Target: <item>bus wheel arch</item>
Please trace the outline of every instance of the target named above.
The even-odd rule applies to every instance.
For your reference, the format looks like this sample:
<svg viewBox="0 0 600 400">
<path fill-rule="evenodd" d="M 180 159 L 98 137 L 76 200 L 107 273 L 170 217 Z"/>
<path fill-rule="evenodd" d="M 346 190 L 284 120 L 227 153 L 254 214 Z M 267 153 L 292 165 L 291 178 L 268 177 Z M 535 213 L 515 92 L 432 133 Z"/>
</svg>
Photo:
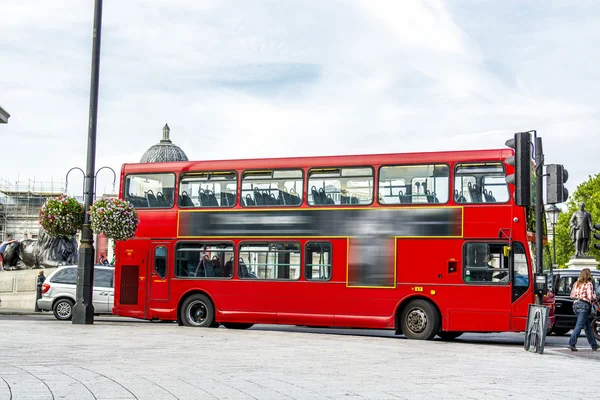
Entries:
<svg viewBox="0 0 600 400">
<path fill-rule="evenodd" d="M 177 320 L 180 325 L 195 327 L 208 327 L 215 326 L 215 306 L 213 301 L 209 295 L 202 291 L 195 291 L 188 294 L 182 298 L 178 307 L 178 313 Z"/>
<path fill-rule="evenodd" d="M 408 339 L 427 340 L 433 339 L 440 331 L 442 324 L 442 317 L 438 306 L 429 298 L 422 296 L 415 296 L 404 300 L 397 308 L 395 318 L 396 334 L 404 334 Z"/>
</svg>

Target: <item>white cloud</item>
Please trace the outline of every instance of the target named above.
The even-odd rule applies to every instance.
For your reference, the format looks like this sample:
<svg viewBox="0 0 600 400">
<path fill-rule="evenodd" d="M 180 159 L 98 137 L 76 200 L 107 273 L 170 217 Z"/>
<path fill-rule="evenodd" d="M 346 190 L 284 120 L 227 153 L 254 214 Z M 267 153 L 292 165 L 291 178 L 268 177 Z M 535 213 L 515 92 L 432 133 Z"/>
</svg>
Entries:
<svg viewBox="0 0 600 400">
<path fill-rule="evenodd" d="M 287 2 L 268 1 L 152 1 L 104 2 L 100 98 L 96 166 L 109 165 L 118 172 L 122 163 L 138 161 L 145 150 L 160 139 L 163 124 L 169 122 L 172 140 L 193 159 L 215 159 L 486 148 L 501 148 L 512 132 L 537 128 L 544 141 L 547 162 L 564 163 L 570 173 L 569 190 L 599 170 L 591 162 L 600 151 L 600 145 L 594 141 L 600 120 L 596 67 L 600 13 L 591 4 L 572 9 L 553 2 L 526 5 L 488 1 L 472 2 L 317 1 Z M 67 170 L 74 166 L 85 168 L 89 98 L 93 2 L 4 0 L 0 30 L 0 104 L 12 114 L 9 124 L 0 126 L 4 151 L 0 161 L 1 177 L 63 180 Z M 98 187 L 112 189 L 112 175 L 103 170 Z"/>
</svg>

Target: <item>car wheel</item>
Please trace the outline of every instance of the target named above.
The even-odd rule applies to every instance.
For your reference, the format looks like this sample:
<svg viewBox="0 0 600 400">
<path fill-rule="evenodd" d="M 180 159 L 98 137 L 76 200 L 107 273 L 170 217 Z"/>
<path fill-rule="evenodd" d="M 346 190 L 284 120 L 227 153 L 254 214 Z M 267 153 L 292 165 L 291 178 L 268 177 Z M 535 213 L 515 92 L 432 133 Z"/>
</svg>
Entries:
<svg viewBox="0 0 600 400">
<path fill-rule="evenodd" d="M 209 327 L 213 324 L 214 318 L 214 308 L 211 302 L 207 296 L 199 294 L 195 294 L 187 298 L 184 302 L 181 308 L 181 318 L 184 325 L 194 327 Z"/>
<path fill-rule="evenodd" d="M 570 329 L 571 328 L 552 328 L 552 332 L 556 335 L 558 336 L 562 336 L 566 334 Z"/>
<path fill-rule="evenodd" d="M 436 334 L 443 340 L 453 340 L 461 336 L 464 332 L 452 331 L 441 331 Z"/>
<path fill-rule="evenodd" d="M 254 325 L 250 323 L 222 323 L 222 325 L 229 329 L 248 329 Z"/>
<path fill-rule="evenodd" d="M 409 339 L 428 340 L 432 339 L 439 331 L 440 322 L 440 318 L 438 313 L 434 306 L 429 302 L 424 300 L 412 300 L 403 310 L 401 316 L 401 329 L 404 335 Z"/>
<path fill-rule="evenodd" d="M 592 330 L 593 336 L 597 339 L 595 340 L 600 340 L 600 317 L 597 317 L 593 319 L 591 324 L 592 328 Z"/>
<path fill-rule="evenodd" d="M 73 315 L 73 308 L 74 302 L 70 299 L 60 299 L 54 303 L 53 309 L 53 313 L 56 319 L 61 320 L 71 320 Z"/>
</svg>

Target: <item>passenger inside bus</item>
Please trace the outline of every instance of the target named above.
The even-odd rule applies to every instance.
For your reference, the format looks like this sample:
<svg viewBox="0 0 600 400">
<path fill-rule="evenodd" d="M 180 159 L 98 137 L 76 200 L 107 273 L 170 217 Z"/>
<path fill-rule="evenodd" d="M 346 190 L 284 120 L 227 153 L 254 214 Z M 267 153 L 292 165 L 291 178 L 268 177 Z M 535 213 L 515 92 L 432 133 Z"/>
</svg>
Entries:
<svg viewBox="0 0 600 400">
<path fill-rule="evenodd" d="M 222 265 L 218 257 L 219 256 L 214 255 L 212 258 L 211 263 L 210 263 L 214 271 L 214 276 L 216 276 L 220 277 L 224 276 L 223 273 Z"/>
<path fill-rule="evenodd" d="M 254 278 L 254 279 L 258 278 L 258 276 L 249 270 L 242 257 L 240 257 L 239 260 L 239 274 L 241 278 Z"/>
<path fill-rule="evenodd" d="M 197 265 L 196 270 L 194 274 L 194 276 L 198 277 L 203 276 L 203 277 L 207 276 L 206 271 L 206 264 L 209 260 L 209 258 L 208 254 L 205 254 L 200 260 Z"/>
<path fill-rule="evenodd" d="M 466 247 L 467 255 L 465 273 L 467 282 L 484 282 L 507 283 L 509 278 L 508 269 L 506 265 L 507 259 L 501 256 L 501 252 L 502 244 L 469 243 Z"/>
<path fill-rule="evenodd" d="M 231 277 L 233 272 L 233 257 L 231 257 L 224 266 L 224 276 L 227 277 Z"/>
</svg>

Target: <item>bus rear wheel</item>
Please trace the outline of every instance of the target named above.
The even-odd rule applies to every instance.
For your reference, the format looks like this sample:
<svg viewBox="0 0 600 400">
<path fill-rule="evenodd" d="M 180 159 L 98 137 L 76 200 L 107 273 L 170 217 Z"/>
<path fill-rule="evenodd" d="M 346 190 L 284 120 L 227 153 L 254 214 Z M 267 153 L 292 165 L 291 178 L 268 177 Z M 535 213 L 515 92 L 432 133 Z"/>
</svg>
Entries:
<svg viewBox="0 0 600 400">
<path fill-rule="evenodd" d="M 454 331 L 441 331 L 436 334 L 443 340 L 453 340 L 461 336 L 464 332 Z"/>
<path fill-rule="evenodd" d="M 211 302 L 207 296 L 200 294 L 196 294 L 187 298 L 184 302 L 181 309 L 181 319 L 184 326 L 199 327 L 209 327 L 213 324 L 214 318 L 214 308 Z"/>
<path fill-rule="evenodd" d="M 251 327 L 254 325 L 250 323 L 222 323 L 222 325 L 226 327 L 228 329 L 240 329 L 240 330 L 252 328 Z"/>
<path fill-rule="evenodd" d="M 428 340 L 432 339 L 439 332 L 440 322 L 440 318 L 438 312 L 430 302 L 420 299 L 411 301 L 402 311 L 400 320 L 402 333 L 409 339 Z"/>
</svg>

